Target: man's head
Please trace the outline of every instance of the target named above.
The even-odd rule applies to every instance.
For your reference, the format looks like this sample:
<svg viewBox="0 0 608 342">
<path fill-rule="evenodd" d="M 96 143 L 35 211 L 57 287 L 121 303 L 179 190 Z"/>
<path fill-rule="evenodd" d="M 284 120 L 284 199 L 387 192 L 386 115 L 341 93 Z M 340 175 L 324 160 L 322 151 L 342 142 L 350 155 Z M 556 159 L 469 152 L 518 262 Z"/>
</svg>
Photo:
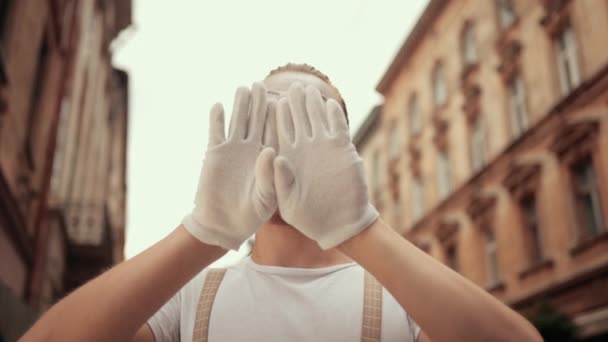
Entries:
<svg viewBox="0 0 608 342">
<path fill-rule="evenodd" d="M 267 90 L 268 100 L 275 101 L 282 97 L 286 96 L 290 86 L 295 83 L 299 83 L 305 86 L 313 86 L 317 88 L 325 99 L 334 99 L 342 106 L 348 124 L 348 116 L 345 102 L 337 88 L 331 82 L 328 76 L 317 69 L 307 64 L 301 64 L 289 63 L 271 70 L 265 78 L 263 82 Z M 278 211 L 270 218 L 270 222 L 277 224 L 285 224 Z"/>
<path fill-rule="evenodd" d="M 276 264 L 304 265 L 296 267 L 311 267 L 311 259 L 313 263 L 322 264 L 332 261 L 340 260 L 344 262 L 344 256 L 335 250 L 325 251 L 321 250 L 317 243 L 304 235 L 296 229 L 289 229 L 290 225 L 283 220 L 278 210 L 256 233 L 256 237 L 253 249 L 253 254 L 258 262 Z M 313 67 L 306 64 L 296 64 L 290 63 L 272 70 L 265 78 L 263 83 L 267 90 L 267 99 L 272 102 L 286 96 L 291 84 L 298 83 L 305 87 L 310 86 L 316 87 L 325 99 L 334 99 L 341 105 L 345 114 L 347 113 L 345 103 L 338 89 L 332 84 L 327 76 Z M 278 152 L 278 146 L 271 144 L 267 146 L 273 146 Z"/>
</svg>

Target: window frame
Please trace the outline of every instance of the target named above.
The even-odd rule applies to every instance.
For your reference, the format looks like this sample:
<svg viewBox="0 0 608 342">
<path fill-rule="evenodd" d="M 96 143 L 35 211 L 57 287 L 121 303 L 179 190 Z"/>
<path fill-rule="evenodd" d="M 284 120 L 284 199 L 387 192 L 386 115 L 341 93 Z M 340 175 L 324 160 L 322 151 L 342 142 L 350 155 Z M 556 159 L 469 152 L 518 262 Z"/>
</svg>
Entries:
<svg viewBox="0 0 608 342">
<path fill-rule="evenodd" d="M 409 128 L 409 133 L 410 137 L 418 136 L 422 130 L 422 114 L 420 108 L 418 97 L 416 93 L 414 93 L 408 98 L 407 112 Z"/>
<path fill-rule="evenodd" d="M 437 172 L 437 181 L 438 197 L 442 200 L 448 197 L 452 190 L 452 176 L 450 170 L 450 162 L 448 150 L 445 148 L 441 149 L 438 149 L 436 154 Z"/>
<path fill-rule="evenodd" d="M 511 134 L 513 138 L 519 138 L 529 127 L 530 123 L 529 112 L 527 106 L 527 101 L 525 81 L 520 73 L 512 75 L 514 76 L 507 82 L 509 97 L 508 99 L 509 103 L 509 117 L 511 129 Z"/>
<path fill-rule="evenodd" d="M 500 29 L 505 30 L 513 26 L 518 19 L 517 11 L 516 10 L 514 4 L 512 0 L 496 0 L 495 2 L 497 11 L 498 23 Z M 510 13 L 510 18 L 508 22 L 505 19 L 505 13 Z M 508 8 L 508 12 L 504 10 Z M 509 6 L 505 6 L 506 3 Z"/>
<path fill-rule="evenodd" d="M 466 22 L 463 28 L 461 35 L 461 52 L 462 64 L 464 68 L 469 67 L 475 65 L 479 62 L 479 52 L 477 42 L 475 35 L 475 25 L 471 22 Z"/>
<path fill-rule="evenodd" d="M 561 96 L 566 96 L 582 83 L 582 69 L 579 45 L 575 29 L 570 23 L 566 23 L 562 28 L 555 32 L 552 38 L 555 66 L 557 69 L 558 82 Z"/>
<path fill-rule="evenodd" d="M 398 122 L 396 120 L 392 120 L 389 135 L 389 149 L 388 153 L 390 160 L 397 160 L 400 158 L 402 146 L 401 135 L 399 128 Z"/>
<path fill-rule="evenodd" d="M 448 101 L 448 89 L 446 76 L 445 71 L 445 67 L 442 61 L 437 61 L 433 68 L 431 77 L 432 87 L 432 92 L 433 108 L 437 109 L 445 105 Z"/>
<path fill-rule="evenodd" d="M 597 170 L 596 160 L 592 154 L 588 153 L 568 163 L 567 168 L 570 186 L 569 187 L 573 213 L 573 217 L 576 229 L 576 238 L 579 243 L 583 241 L 591 240 L 607 232 L 606 227 L 606 218 L 603 209 L 603 200 L 601 196 L 600 183 Z M 584 215 L 579 211 L 579 203 L 577 193 L 578 188 L 573 169 L 583 162 L 593 171 L 593 188 L 588 192 L 591 192 L 591 204 L 593 212 L 593 218 L 595 229 L 592 233 L 586 225 L 586 220 L 580 215 Z"/>
<path fill-rule="evenodd" d="M 502 274 L 501 270 L 498 249 L 499 251 L 496 235 L 495 227 L 487 221 L 482 223 L 483 227 L 484 241 L 484 251 L 486 263 L 486 279 L 488 287 L 494 287 L 502 282 Z"/>
<path fill-rule="evenodd" d="M 541 215 L 540 214 L 538 204 L 538 197 L 536 192 L 529 191 L 524 194 L 517 200 L 518 208 L 520 212 L 522 228 L 524 233 L 524 245 L 528 267 L 535 265 L 545 260 L 546 256 L 545 245 L 543 236 Z M 530 221 L 529 207 L 524 205 L 527 201 L 533 203 L 534 219 Z"/>
<path fill-rule="evenodd" d="M 416 176 L 412 178 L 411 206 L 412 208 L 412 216 L 414 223 L 420 219 L 424 216 L 425 209 L 425 205 L 424 186 L 422 178 L 420 176 Z"/>
<path fill-rule="evenodd" d="M 460 225 L 457 221 L 447 220 L 441 220 L 438 225 L 434 234 L 440 244 L 443 256 L 443 263 L 456 272 L 461 272 L 462 264 L 460 258 L 459 239 Z M 453 253 L 449 253 L 449 251 L 453 251 Z"/>
<path fill-rule="evenodd" d="M 471 166 L 471 170 L 474 172 L 481 170 L 487 163 L 487 129 L 482 115 L 479 112 L 469 124 L 470 129 L 469 140 L 469 149 Z"/>
<path fill-rule="evenodd" d="M 606 188 L 606 171 L 603 165 L 598 160 L 604 151 L 598 140 L 598 136 L 600 128 L 600 120 L 594 118 L 590 118 L 585 120 L 579 120 L 564 124 L 555 134 L 553 142 L 549 147 L 560 161 L 560 170 L 565 180 L 565 184 L 567 187 L 565 191 L 570 192 L 568 200 L 568 218 L 570 222 L 572 238 L 573 242 L 570 248 L 570 254 L 575 255 L 594 245 L 598 241 L 608 238 L 608 228 L 605 221 L 608 217 L 608 208 L 606 201 L 607 199 L 602 197 Z M 575 209 L 575 203 L 572 191 L 573 187 L 573 182 L 570 171 L 572 165 L 588 157 L 592 162 L 595 178 L 596 186 L 599 190 L 599 202 L 601 215 L 604 220 L 603 225 L 603 232 L 599 235 L 592 238 L 586 239 L 578 224 L 577 213 Z"/>
<path fill-rule="evenodd" d="M 460 273 L 461 269 L 458 245 L 453 239 L 448 242 L 444 244 L 444 251 L 445 255 L 446 265 L 456 272 Z"/>
</svg>

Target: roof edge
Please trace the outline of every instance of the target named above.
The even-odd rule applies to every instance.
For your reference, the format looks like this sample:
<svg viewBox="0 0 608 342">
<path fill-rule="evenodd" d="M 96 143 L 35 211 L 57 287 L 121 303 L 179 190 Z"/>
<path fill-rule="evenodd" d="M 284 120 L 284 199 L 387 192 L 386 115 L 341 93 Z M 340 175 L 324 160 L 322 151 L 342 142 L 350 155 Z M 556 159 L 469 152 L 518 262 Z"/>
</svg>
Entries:
<svg viewBox="0 0 608 342">
<path fill-rule="evenodd" d="M 387 70 L 383 75 L 376 87 L 376 89 L 379 93 L 384 94 L 392 84 L 397 76 L 397 72 L 400 67 L 402 67 L 413 53 L 427 31 L 428 27 L 436 20 L 449 0 L 430 0 L 428 4 L 393 59 Z"/>
</svg>

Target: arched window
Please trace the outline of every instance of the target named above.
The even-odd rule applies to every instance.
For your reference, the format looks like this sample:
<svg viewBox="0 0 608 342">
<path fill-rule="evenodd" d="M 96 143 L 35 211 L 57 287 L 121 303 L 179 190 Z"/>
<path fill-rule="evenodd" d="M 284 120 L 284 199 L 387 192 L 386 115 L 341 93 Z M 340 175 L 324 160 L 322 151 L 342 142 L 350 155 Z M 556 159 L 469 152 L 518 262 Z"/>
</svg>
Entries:
<svg viewBox="0 0 608 342">
<path fill-rule="evenodd" d="M 475 172 L 482 168 L 486 163 L 486 153 L 487 143 L 485 127 L 482 116 L 479 112 L 471 124 L 470 141 L 470 149 L 471 165 L 473 172 Z"/>
<path fill-rule="evenodd" d="M 425 204 L 424 189 L 423 182 L 421 177 L 418 176 L 413 179 L 413 183 L 411 194 L 411 204 L 412 210 L 413 220 L 416 221 L 422 217 L 424 213 L 425 208 Z"/>
<path fill-rule="evenodd" d="M 421 131 L 422 127 L 422 120 L 419 106 L 417 96 L 416 94 L 412 94 L 409 99 L 408 104 L 407 112 L 408 118 L 409 131 L 410 135 L 416 135 Z"/>
<path fill-rule="evenodd" d="M 450 167 L 449 156 L 447 150 L 443 149 L 437 151 L 437 159 L 436 163 L 437 173 L 437 187 L 439 198 L 442 199 L 446 198 L 450 192 L 452 183 L 450 171 Z"/>
<path fill-rule="evenodd" d="M 503 29 L 508 27 L 512 25 L 515 21 L 517 17 L 514 9 L 512 0 L 497 0 L 497 6 L 500 25 Z"/>
<path fill-rule="evenodd" d="M 390 136 L 389 155 L 391 160 L 396 160 L 399 158 L 401 151 L 401 135 L 399 130 L 398 124 L 395 119 L 392 123 L 390 130 Z"/>
<path fill-rule="evenodd" d="M 474 27 L 472 23 L 467 23 L 464 27 L 461 38 L 461 50 L 462 58 L 464 66 L 475 65 L 478 61 L 478 54 L 475 37 L 474 31 Z"/>
</svg>

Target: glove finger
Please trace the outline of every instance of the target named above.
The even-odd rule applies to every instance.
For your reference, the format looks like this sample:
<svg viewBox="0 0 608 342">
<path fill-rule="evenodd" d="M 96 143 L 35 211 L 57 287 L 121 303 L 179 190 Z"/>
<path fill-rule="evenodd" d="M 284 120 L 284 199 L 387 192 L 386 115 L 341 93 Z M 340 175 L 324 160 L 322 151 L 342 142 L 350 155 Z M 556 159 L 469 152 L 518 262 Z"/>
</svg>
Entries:
<svg viewBox="0 0 608 342">
<path fill-rule="evenodd" d="M 309 85 L 306 89 L 306 107 L 312 130 L 312 135 L 314 136 L 328 132 L 327 128 L 328 126 L 327 121 L 327 117 L 324 103 L 321 94 L 317 88 Z"/>
<path fill-rule="evenodd" d="M 330 129 L 332 135 L 340 135 L 344 134 L 349 137 L 349 132 L 348 125 L 346 121 L 345 115 L 340 105 L 334 99 L 329 99 L 326 104 L 328 118 Z"/>
<path fill-rule="evenodd" d="M 285 201 L 291 193 L 293 186 L 295 182 L 295 172 L 286 158 L 282 156 L 277 156 L 274 161 L 274 180 L 276 193 L 279 203 L 285 203 Z"/>
<path fill-rule="evenodd" d="M 277 112 L 277 102 L 269 102 L 268 105 L 263 137 L 263 146 L 272 147 L 275 151 L 279 151 L 279 145 L 277 131 L 277 118 L 276 120 Z"/>
<path fill-rule="evenodd" d="M 212 147 L 220 144 L 225 142 L 225 130 L 224 109 L 221 103 L 215 103 L 211 109 L 209 119 L 209 138 L 208 147 Z"/>
<path fill-rule="evenodd" d="M 261 197 L 260 199 L 269 207 L 270 207 L 274 210 L 276 206 L 276 195 L 274 185 L 274 168 L 273 163 L 276 156 L 276 153 L 274 149 L 268 147 L 263 149 L 256 160 L 255 173 L 255 186 L 257 195 Z"/>
<path fill-rule="evenodd" d="M 257 141 L 261 142 L 267 111 L 267 107 L 266 90 L 262 83 L 256 81 L 252 86 L 251 94 L 252 100 L 251 111 L 250 115 L 249 126 L 247 135 L 247 139 L 251 138 Z"/>
<path fill-rule="evenodd" d="M 278 126 L 277 132 L 280 152 L 282 151 L 290 149 L 295 140 L 295 129 L 293 121 L 293 116 L 290 109 L 289 102 L 286 98 L 283 98 L 278 101 L 276 117 Z"/>
<path fill-rule="evenodd" d="M 289 104 L 292 114 L 295 131 L 295 138 L 297 142 L 302 137 L 307 137 L 312 136 L 311 128 L 306 107 L 306 99 L 304 89 L 300 83 L 294 83 L 289 87 L 288 94 Z"/>
<path fill-rule="evenodd" d="M 230 123 L 229 138 L 230 140 L 241 139 L 245 139 L 247 132 L 247 126 L 249 118 L 249 110 L 251 99 L 251 93 L 247 87 L 239 87 L 236 92 L 233 108 L 233 111 Z"/>
</svg>

